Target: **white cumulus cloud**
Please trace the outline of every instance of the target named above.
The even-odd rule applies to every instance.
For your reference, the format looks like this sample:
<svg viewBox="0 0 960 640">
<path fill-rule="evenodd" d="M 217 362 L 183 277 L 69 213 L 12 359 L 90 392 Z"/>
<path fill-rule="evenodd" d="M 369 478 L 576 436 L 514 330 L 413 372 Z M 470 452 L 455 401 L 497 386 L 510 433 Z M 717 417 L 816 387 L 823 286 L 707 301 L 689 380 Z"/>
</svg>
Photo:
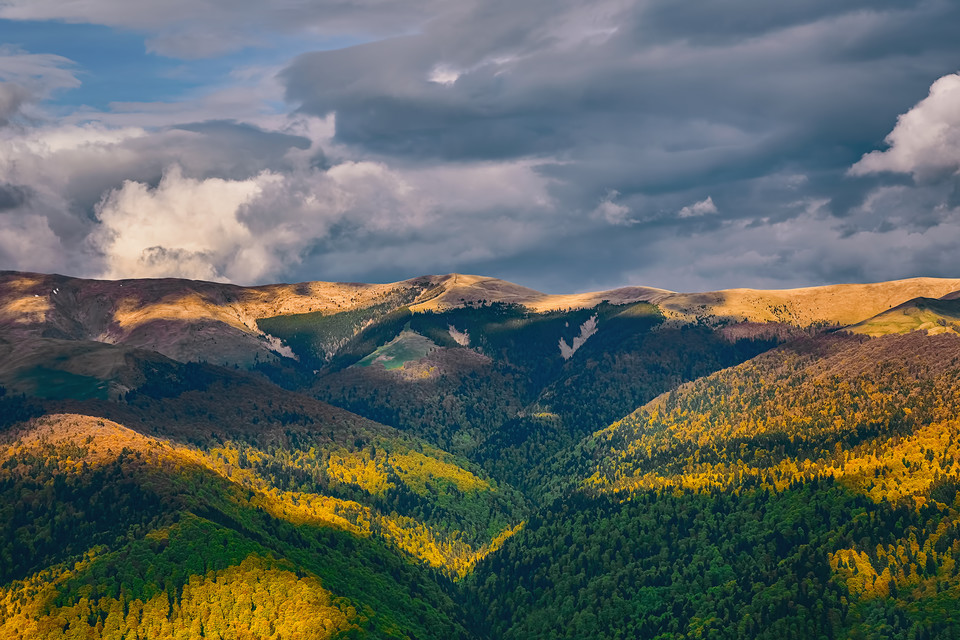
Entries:
<svg viewBox="0 0 960 640">
<path fill-rule="evenodd" d="M 178 165 L 169 166 L 156 187 L 132 179 L 109 191 L 96 207 L 97 226 L 89 234 L 87 245 L 103 259 L 102 277 L 180 277 L 250 283 L 276 279 L 309 258 L 326 273 L 344 274 L 390 265 L 416 268 L 442 265 L 473 250 L 481 256 L 494 256 L 538 237 L 520 221 L 504 215 L 506 209 L 553 211 L 542 180 L 530 166 L 520 162 L 504 167 L 486 164 L 401 171 L 378 162 L 345 160 L 328 169 L 300 168 L 285 172 L 265 171 L 246 179 L 192 178 Z"/>
<path fill-rule="evenodd" d="M 101 224 L 91 236 L 92 244 L 105 255 L 106 263 L 104 276 L 108 278 L 173 276 L 211 280 L 232 279 L 236 274 L 259 275 L 266 266 L 259 264 L 244 264 L 245 250 L 259 241 L 238 217 L 240 207 L 258 195 L 266 184 L 280 179 L 268 171 L 248 180 L 233 181 L 214 178 L 199 180 L 184 177 L 179 166 L 172 166 L 164 175 L 158 186 L 152 189 L 142 183 L 129 181 L 107 194 L 97 208 L 97 216 Z"/>
<path fill-rule="evenodd" d="M 909 173 L 919 180 L 923 180 L 947 173 L 956 173 L 960 168 L 960 74 L 950 74 L 940 78 L 933 83 L 928 96 L 898 118 L 897 124 L 885 140 L 889 148 L 882 151 L 873 151 L 863 156 L 850 170 L 851 175 L 863 175 L 881 172 Z"/>
<path fill-rule="evenodd" d="M 453 85 L 461 75 L 461 72 L 453 67 L 447 65 L 437 64 L 432 70 L 429 76 L 429 81 L 435 83 L 447 86 Z"/>
<path fill-rule="evenodd" d="M 615 201 L 620 194 L 615 190 L 611 190 L 603 197 L 598 205 L 591 213 L 591 218 L 602 220 L 611 225 L 628 225 L 633 224 L 637 221 L 630 217 L 631 211 L 629 207 Z"/>
<path fill-rule="evenodd" d="M 718 213 L 718 209 L 713 201 L 711 195 L 706 198 L 691 205 L 685 206 L 678 211 L 678 218 L 687 218 L 698 217 Z"/>
</svg>

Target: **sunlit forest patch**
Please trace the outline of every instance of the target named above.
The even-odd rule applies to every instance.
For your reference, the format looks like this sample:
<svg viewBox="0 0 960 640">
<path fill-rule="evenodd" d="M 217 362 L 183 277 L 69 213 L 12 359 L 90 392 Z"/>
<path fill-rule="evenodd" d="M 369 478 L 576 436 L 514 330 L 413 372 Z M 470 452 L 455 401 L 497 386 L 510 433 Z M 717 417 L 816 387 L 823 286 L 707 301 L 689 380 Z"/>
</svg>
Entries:
<svg viewBox="0 0 960 640">
<path fill-rule="evenodd" d="M 374 445 L 352 451 L 334 450 L 330 452 L 327 464 L 327 474 L 341 482 L 356 485 L 372 494 L 379 495 L 397 487 L 389 478 L 399 479 L 407 488 L 421 496 L 442 493 L 447 485 L 462 493 L 493 490 L 490 483 L 478 477 L 469 471 L 440 458 L 444 457 L 441 452 L 433 450 L 429 456 L 415 450 L 399 448 L 391 453 L 384 445 L 378 448 Z"/>
<path fill-rule="evenodd" d="M 768 477 L 771 485 L 781 489 L 785 483 L 821 474 L 843 477 L 879 497 L 888 497 L 885 490 L 905 495 L 922 492 L 923 478 L 931 479 L 936 470 L 953 472 L 956 460 L 953 442 L 954 419 L 960 406 L 960 339 L 947 334 L 934 337 L 914 334 L 870 340 L 839 336 L 830 340 L 782 348 L 660 396 L 633 414 L 595 435 L 590 446 L 598 463 L 587 483 L 598 488 L 618 489 L 634 485 L 655 486 L 657 477 L 672 478 L 666 484 L 722 486 L 737 473 L 741 476 Z M 870 472 L 879 478 L 874 482 L 863 479 Z"/>
<path fill-rule="evenodd" d="M 263 510 L 278 518 L 298 524 L 333 527 L 360 536 L 378 536 L 424 563 L 459 578 L 517 528 L 518 524 L 482 521 L 482 526 L 468 534 L 448 525 L 443 527 L 355 501 L 317 493 L 324 482 L 305 482 L 313 491 L 285 490 L 276 475 L 285 472 L 329 473 L 332 481 L 344 481 L 343 473 L 351 473 L 350 484 L 370 486 L 370 471 L 394 478 L 389 487 L 410 486 L 415 495 L 444 498 L 443 486 L 457 492 L 475 493 L 492 489 L 489 484 L 455 465 L 408 449 L 394 455 L 382 447 L 379 455 L 373 446 L 352 452 L 310 450 L 290 459 L 288 466 L 280 465 L 274 457 L 253 447 L 229 444 L 207 450 L 142 435 L 113 422 L 87 416 L 63 415 L 40 418 L 34 427 L 19 434 L 0 450 L 1 474 L 10 478 L 30 475 L 38 464 L 49 474 L 83 474 L 99 466 L 115 464 L 120 456 L 133 456 L 136 465 L 149 467 L 151 481 L 159 486 L 181 484 L 172 491 L 194 491 L 204 485 L 191 484 L 191 469 L 206 469 L 223 479 L 231 489 L 228 500 Z M 343 460 L 365 461 L 346 470 Z M 356 472 L 369 474 L 358 481 Z M 377 460 L 386 471 L 377 472 Z"/>
<path fill-rule="evenodd" d="M 347 601 L 333 597 L 314 575 L 301 576 L 290 565 L 251 554 L 236 566 L 192 576 L 174 594 L 164 589 L 144 599 L 123 592 L 117 597 L 96 594 L 93 587 L 81 588 L 70 604 L 57 604 L 61 588 L 81 579 L 95 556 L 92 552 L 88 559 L 76 563 L 71 570 L 49 571 L 0 589 L 0 634 L 9 639 L 72 639 L 109 640 L 134 637 L 155 639 L 192 638 L 240 639 L 331 638 L 341 632 L 360 628 L 356 623 L 365 621 Z"/>
</svg>

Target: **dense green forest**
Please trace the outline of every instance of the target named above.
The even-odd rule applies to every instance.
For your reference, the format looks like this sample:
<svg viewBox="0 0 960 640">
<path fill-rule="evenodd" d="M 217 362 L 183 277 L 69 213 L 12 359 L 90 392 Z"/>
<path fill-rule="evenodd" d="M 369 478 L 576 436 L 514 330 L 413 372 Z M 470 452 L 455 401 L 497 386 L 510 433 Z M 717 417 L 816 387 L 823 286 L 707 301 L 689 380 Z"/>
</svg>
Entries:
<svg viewBox="0 0 960 640">
<path fill-rule="evenodd" d="M 466 585 L 466 596 L 476 625 L 488 638 L 956 638 L 960 632 L 956 603 L 960 581 L 956 558 L 959 502 L 914 508 L 873 501 L 828 479 L 812 479 L 779 491 L 749 485 L 733 491 L 638 491 L 629 496 L 574 494 L 550 504 L 529 521 L 527 528 L 479 566 Z M 847 577 L 859 570 L 847 559 L 832 560 L 851 546 L 867 550 L 862 562 L 884 573 L 905 576 L 862 592 Z M 942 490 L 956 496 L 956 484 Z"/>
</svg>

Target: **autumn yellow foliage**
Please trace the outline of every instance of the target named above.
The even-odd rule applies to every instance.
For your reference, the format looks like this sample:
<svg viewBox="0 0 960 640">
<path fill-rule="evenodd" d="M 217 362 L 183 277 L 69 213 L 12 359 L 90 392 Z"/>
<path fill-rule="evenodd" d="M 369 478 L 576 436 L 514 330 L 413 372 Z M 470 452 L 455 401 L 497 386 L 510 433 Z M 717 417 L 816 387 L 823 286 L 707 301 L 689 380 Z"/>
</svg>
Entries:
<svg viewBox="0 0 960 640">
<path fill-rule="evenodd" d="M 142 462 L 170 472 L 178 472 L 190 468 L 203 468 L 246 490 L 250 505 L 264 510 L 273 516 L 293 523 L 335 528 L 361 536 L 379 536 L 419 561 L 458 577 L 466 575 L 476 563 L 521 526 L 508 527 L 489 543 L 477 546 L 467 543 L 460 532 L 438 532 L 414 519 L 391 513 L 387 514 L 357 502 L 304 491 L 283 491 L 254 470 L 254 463 L 268 458 L 267 454 L 255 448 L 228 443 L 206 451 L 167 440 L 143 435 L 109 420 L 73 414 L 57 414 L 38 419 L 25 429 L 7 436 L 7 442 L 0 445 L 0 462 L 27 452 L 59 451 L 60 455 L 48 456 L 56 468 L 50 470 L 56 473 L 79 473 L 115 460 L 122 452 L 136 452 Z M 328 473 L 343 482 L 354 484 L 374 494 L 394 486 L 385 480 L 389 469 L 415 492 L 426 495 L 429 483 L 449 482 L 462 492 L 490 490 L 490 484 L 454 464 L 410 450 L 390 454 L 383 448 L 372 457 L 367 448 L 355 451 L 337 450 L 325 456 L 314 449 L 283 453 L 292 467 L 309 471 L 325 463 Z M 0 474 L 17 474 L 17 467 L 8 465 Z M 241 464 L 240 455 L 246 456 L 246 464 Z"/>
<path fill-rule="evenodd" d="M 53 606 L 57 586 L 85 568 L 89 559 L 77 563 L 73 570 L 53 575 L 49 570 L 0 590 L 0 637 L 12 640 L 30 640 L 35 638 L 73 640 L 118 640 L 128 638 L 149 638 L 153 640 L 188 640 L 203 638 L 239 640 L 294 638 L 326 639 L 356 626 L 357 613 L 352 607 L 339 605 L 314 576 L 298 577 L 295 572 L 276 566 L 275 562 L 251 554 L 239 565 L 197 576 L 191 576 L 178 599 L 163 591 L 146 600 L 134 599 L 129 601 L 105 597 L 92 601 L 85 597 L 68 606 Z"/>
</svg>

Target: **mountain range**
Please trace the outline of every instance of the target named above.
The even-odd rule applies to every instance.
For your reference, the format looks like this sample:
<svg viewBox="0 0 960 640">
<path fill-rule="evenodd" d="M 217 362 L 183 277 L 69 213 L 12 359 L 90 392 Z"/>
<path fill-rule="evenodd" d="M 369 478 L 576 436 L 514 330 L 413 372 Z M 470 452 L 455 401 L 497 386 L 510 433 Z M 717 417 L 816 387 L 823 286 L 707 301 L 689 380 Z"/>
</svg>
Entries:
<svg viewBox="0 0 960 640">
<path fill-rule="evenodd" d="M 7 638 L 660 638 L 960 638 L 960 279 L 926 278 L 781 290 L 734 289 L 694 294 L 643 286 L 567 295 L 547 294 L 494 278 L 449 273 L 386 284 L 312 282 L 251 287 L 172 279 L 106 281 L 0 271 L 0 636 Z"/>
</svg>

